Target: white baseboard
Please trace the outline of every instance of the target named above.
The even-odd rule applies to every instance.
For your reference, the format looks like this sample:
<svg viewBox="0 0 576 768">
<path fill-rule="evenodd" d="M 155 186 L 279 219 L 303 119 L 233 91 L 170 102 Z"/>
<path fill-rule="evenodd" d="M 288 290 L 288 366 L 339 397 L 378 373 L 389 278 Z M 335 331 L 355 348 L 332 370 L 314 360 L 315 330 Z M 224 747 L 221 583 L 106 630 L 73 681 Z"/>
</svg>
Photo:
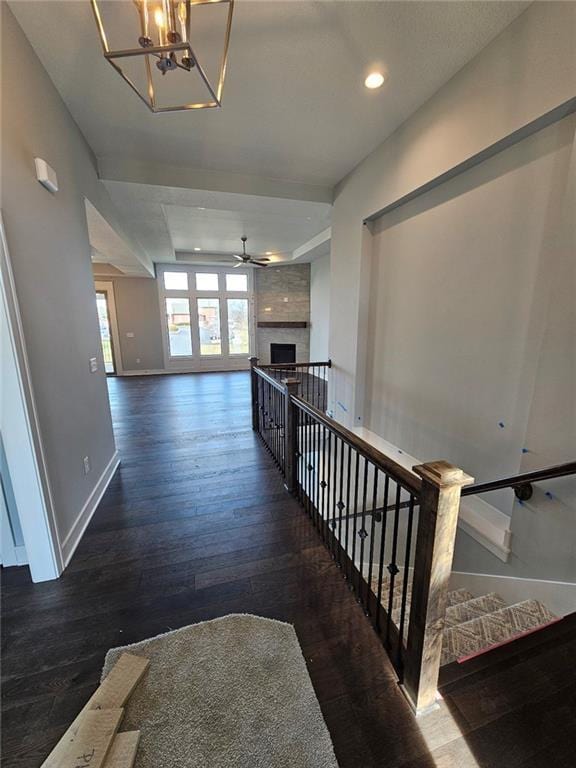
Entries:
<svg viewBox="0 0 576 768">
<path fill-rule="evenodd" d="M 64 563 L 64 568 L 68 565 L 92 517 L 114 474 L 120 463 L 118 451 L 115 451 L 112 457 L 107 465 L 89 496 L 71 529 L 63 541 L 61 546 Z"/>
<path fill-rule="evenodd" d="M 219 369 L 215 368 L 207 368 L 202 370 L 182 369 L 159 369 L 137 370 L 125 370 L 121 373 L 117 373 L 118 377 L 139 376 L 148 376 L 199 373 L 205 373 L 218 372 L 223 373 L 227 372 L 248 371 L 250 366 L 247 366 L 240 368 Z"/>
<path fill-rule="evenodd" d="M 133 376 L 164 375 L 168 374 L 173 372 L 163 369 L 148 369 L 146 370 L 123 370 L 121 374 L 120 371 L 117 375 L 118 377 Z"/>
<path fill-rule="evenodd" d="M 562 582 L 486 574 L 477 574 L 453 571 L 450 578 L 450 589 L 463 588 L 469 590 L 473 595 L 478 596 L 492 592 L 498 593 L 509 605 L 528 599 L 536 599 L 543 603 L 555 614 L 563 616 L 576 611 L 576 583 Z"/>
</svg>

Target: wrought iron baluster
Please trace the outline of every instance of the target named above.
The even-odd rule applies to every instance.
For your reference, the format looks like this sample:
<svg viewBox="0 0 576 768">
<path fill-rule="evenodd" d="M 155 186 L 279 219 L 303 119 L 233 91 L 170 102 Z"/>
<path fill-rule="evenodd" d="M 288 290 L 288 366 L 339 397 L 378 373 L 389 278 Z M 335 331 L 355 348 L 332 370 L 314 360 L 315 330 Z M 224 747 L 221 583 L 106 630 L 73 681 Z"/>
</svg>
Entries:
<svg viewBox="0 0 576 768">
<path fill-rule="evenodd" d="M 355 555 L 356 553 L 357 528 L 358 508 L 359 478 L 359 461 L 360 457 L 359 452 L 355 449 L 356 456 L 355 477 L 354 506 L 353 528 L 352 545 L 352 572 L 351 585 L 354 589 L 354 572 L 357 571 Z"/>
<path fill-rule="evenodd" d="M 386 641 L 389 645 L 390 637 L 390 625 L 392 617 L 394 594 L 395 577 L 399 570 L 396 561 L 397 553 L 398 537 L 399 519 L 400 503 L 401 487 L 396 481 L 396 494 L 394 514 L 394 522 L 392 544 L 391 561 L 387 568 L 390 574 L 388 606 L 388 613 L 386 627 Z"/>
<path fill-rule="evenodd" d="M 366 598 L 367 609 L 370 613 L 370 597 L 372 593 L 372 577 L 373 569 L 374 547 L 376 524 L 377 495 L 378 491 L 378 468 L 374 465 L 374 478 L 373 487 L 372 506 L 371 535 L 369 553 L 369 561 L 367 585 Z"/>
<path fill-rule="evenodd" d="M 338 506 L 338 563 L 339 567 L 342 567 L 342 511 L 346 508 L 343 499 L 344 464 L 344 444 L 341 440 L 340 462 L 339 473 L 340 473 L 339 484 L 339 490 L 337 508 Z"/>
<path fill-rule="evenodd" d="M 271 431 L 270 435 L 271 447 L 272 454 L 275 462 L 277 465 L 276 434 L 275 426 L 276 410 L 276 391 L 274 387 L 270 386 L 271 409 L 270 426 Z"/>
<path fill-rule="evenodd" d="M 380 625 L 382 606 L 382 597 L 383 575 L 385 555 L 385 549 L 387 526 L 388 505 L 389 485 L 389 476 L 385 473 L 384 489 L 384 493 L 381 530 L 380 555 L 378 579 L 377 604 L 376 626 L 379 631 Z"/>
<path fill-rule="evenodd" d="M 297 498 L 301 501 L 301 483 L 300 466 L 301 444 L 301 433 L 300 428 L 301 412 L 299 406 L 296 405 L 296 414 L 295 421 L 296 437 L 295 441 L 296 449 L 296 454 L 294 458 L 296 465 L 296 489 L 295 489 Z"/>
<path fill-rule="evenodd" d="M 368 486 L 368 460 L 364 457 L 364 473 L 362 499 L 362 508 L 361 527 L 358 533 L 360 540 L 360 559 L 359 566 L 360 578 L 358 586 L 358 598 L 361 603 L 362 601 L 362 582 L 364 578 L 364 552 L 365 540 L 368 535 L 368 533 L 365 527 L 366 521 L 366 509 Z"/>
<path fill-rule="evenodd" d="M 306 510 L 310 516 L 310 441 L 310 429 L 311 419 L 309 415 L 307 415 L 305 421 L 305 481 L 306 503 Z"/>
<path fill-rule="evenodd" d="M 281 421 L 280 444 L 280 448 L 282 459 L 282 467 L 285 474 L 286 468 L 286 441 L 285 443 L 286 435 L 286 425 L 285 421 L 286 413 L 286 406 L 285 399 L 288 395 L 282 393 L 280 398 L 281 402 L 280 413 Z"/>
<path fill-rule="evenodd" d="M 337 512 L 338 486 L 337 472 L 338 464 L 338 439 L 335 433 L 334 435 L 334 453 L 333 462 L 332 481 L 331 485 L 333 490 L 332 495 L 331 519 L 330 523 L 332 535 L 332 554 L 334 559 L 336 560 L 337 554 L 337 543 L 336 532 L 337 522 L 336 518 Z"/>
<path fill-rule="evenodd" d="M 273 394 L 274 396 L 274 447 L 275 457 L 277 465 L 280 465 L 279 458 L 279 451 L 278 428 L 278 391 L 274 388 Z"/>
<path fill-rule="evenodd" d="M 346 557 L 345 562 L 348 561 L 348 569 L 347 578 L 351 580 L 352 574 L 350 564 L 349 539 L 350 509 L 351 474 L 351 469 L 352 449 L 349 443 L 348 446 L 347 469 L 346 505 L 345 528 L 345 549 Z"/>
<path fill-rule="evenodd" d="M 331 495 L 331 484 L 330 480 L 331 476 L 332 456 L 332 433 L 330 429 L 328 429 L 328 441 L 327 452 L 328 456 L 327 461 L 327 466 L 326 481 L 327 485 L 326 490 L 326 511 L 325 526 L 327 534 L 327 540 L 330 546 L 329 547 L 331 551 L 331 533 L 330 524 L 331 502 L 330 503 Z"/>
<path fill-rule="evenodd" d="M 321 491 L 321 508 L 320 512 L 321 520 L 321 532 L 323 541 L 326 541 L 325 521 L 326 507 L 326 481 L 325 477 L 326 461 L 326 428 L 323 424 L 322 429 L 322 450 L 321 473 L 321 479 L 320 483 Z"/>
</svg>

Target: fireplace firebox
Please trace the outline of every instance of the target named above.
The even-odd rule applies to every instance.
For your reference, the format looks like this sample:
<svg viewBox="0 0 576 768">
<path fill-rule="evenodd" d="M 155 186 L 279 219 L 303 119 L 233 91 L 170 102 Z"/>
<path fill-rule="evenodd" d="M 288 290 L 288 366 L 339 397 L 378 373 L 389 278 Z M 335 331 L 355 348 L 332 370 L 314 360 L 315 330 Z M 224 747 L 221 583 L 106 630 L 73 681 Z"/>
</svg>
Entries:
<svg viewBox="0 0 576 768">
<path fill-rule="evenodd" d="M 296 363 L 296 344 L 276 343 L 270 343 L 270 358 L 272 364 L 279 363 L 281 364 L 286 363 Z"/>
</svg>

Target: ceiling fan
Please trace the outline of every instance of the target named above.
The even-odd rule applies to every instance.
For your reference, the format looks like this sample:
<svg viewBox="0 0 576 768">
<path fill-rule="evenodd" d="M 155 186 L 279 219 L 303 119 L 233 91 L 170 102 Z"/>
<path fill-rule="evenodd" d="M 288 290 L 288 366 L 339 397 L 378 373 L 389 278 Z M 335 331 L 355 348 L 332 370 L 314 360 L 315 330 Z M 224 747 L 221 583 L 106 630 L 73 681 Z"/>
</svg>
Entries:
<svg viewBox="0 0 576 768">
<path fill-rule="evenodd" d="M 246 253 L 246 245 L 247 239 L 246 235 L 241 237 L 243 251 L 242 255 L 233 254 L 233 257 L 238 260 L 238 263 L 234 264 L 234 268 L 249 264 L 258 267 L 264 267 L 268 266 L 267 262 L 271 260 L 267 258 L 261 258 L 257 259 Z"/>
</svg>

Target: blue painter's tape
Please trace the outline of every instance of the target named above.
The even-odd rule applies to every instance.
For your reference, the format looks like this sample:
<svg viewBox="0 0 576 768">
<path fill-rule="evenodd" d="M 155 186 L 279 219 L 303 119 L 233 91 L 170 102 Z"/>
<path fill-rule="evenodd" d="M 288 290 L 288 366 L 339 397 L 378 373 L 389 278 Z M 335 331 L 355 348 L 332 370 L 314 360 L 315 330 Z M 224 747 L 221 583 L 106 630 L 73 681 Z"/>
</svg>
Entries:
<svg viewBox="0 0 576 768">
<path fill-rule="evenodd" d="M 529 453 L 529 449 L 525 448 L 522 448 L 521 452 L 524 454 L 525 454 Z"/>
<path fill-rule="evenodd" d="M 344 411 L 347 412 L 348 410 L 341 401 L 337 401 L 337 405 L 341 407 L 340 408 Z"/>
<path fill-rule="evenodd" d="M 505 426 L 504 422 L 500 421 L 499 423 L 498 421 L 498 426 L 503 429 Z"/>
</svg>

